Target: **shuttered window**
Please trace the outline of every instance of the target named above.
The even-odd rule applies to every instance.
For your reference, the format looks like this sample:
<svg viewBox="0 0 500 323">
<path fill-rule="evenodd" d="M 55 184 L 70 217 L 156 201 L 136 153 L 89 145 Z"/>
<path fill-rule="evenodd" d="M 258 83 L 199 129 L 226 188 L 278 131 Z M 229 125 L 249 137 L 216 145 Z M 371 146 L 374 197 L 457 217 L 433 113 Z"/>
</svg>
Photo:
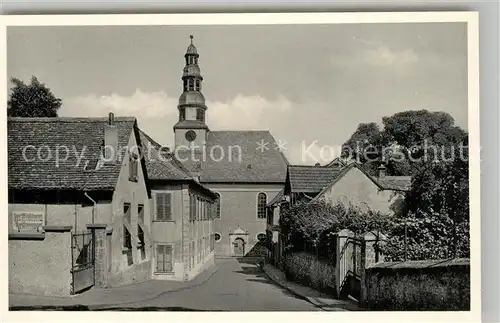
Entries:
<svg viewBox="0 0 500 323">
<path fill-rule="evenodd" d="M 173 249 L 171 245 L 157 245 L 156 252 L 156 271 L 159 272 L 172 272 L 173 270 Z"/>
<path fill-rule="evenodd" d="M 171 221 L 172 219 L 172 203 L 171 193 L 157 192 L 156 195 L 155 199 L 156 207 L 156 220 L 161 221 Z"/>
</svg>

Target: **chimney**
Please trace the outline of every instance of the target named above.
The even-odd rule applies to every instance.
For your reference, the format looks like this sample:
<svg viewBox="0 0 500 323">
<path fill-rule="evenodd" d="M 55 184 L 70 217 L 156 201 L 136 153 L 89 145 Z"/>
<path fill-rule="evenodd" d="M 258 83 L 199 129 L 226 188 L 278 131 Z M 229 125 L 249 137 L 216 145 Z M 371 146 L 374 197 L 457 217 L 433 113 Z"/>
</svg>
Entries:
<svg viewBox="0 0 500 323">
<path fill-rule="evenodd" d="M 118 131 L 115 123 L 114 114 L 110 112 L 108 117 L 108 121 L 104 128 L 104 158 L 106 162 L 113 162 L 117 160 L 118 148 Z"/>
<path fill-rule="evenodd" d="M 381 164 L 378 168 L 379 174 L 379 178 L 384 178 L 386 175 L 386 168 L 384 164 Z"/>
</svg>

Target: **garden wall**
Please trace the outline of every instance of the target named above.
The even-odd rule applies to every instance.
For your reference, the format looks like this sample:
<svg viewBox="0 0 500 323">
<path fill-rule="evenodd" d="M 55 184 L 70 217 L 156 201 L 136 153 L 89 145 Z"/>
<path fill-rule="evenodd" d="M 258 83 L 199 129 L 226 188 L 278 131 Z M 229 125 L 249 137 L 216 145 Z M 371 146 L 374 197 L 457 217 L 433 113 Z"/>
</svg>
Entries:
<svg viewBox="0 0 500 323">
<path fill-rule="evenodd" d="M 372 310 L 387 310 L 391 311 L 404 310 L 470 310 L 470 265 L 468 259 L 455 259 L 453 260 L 436 260 L 378 263 L 367 269 L 362 294 L 362 307 Z"/>
<path fill-rule="evenodd" d="M 324 260 L 319 259 L 314 255 L 303 252 L 287 254 L 283 260 L 283 269 L 286 275 L 287 280 L 294 281 L 303 285 L 311 287 L 318 290 L 333 294 L 336 292 L 335 277 L 335 266 Z"/>
</svg>

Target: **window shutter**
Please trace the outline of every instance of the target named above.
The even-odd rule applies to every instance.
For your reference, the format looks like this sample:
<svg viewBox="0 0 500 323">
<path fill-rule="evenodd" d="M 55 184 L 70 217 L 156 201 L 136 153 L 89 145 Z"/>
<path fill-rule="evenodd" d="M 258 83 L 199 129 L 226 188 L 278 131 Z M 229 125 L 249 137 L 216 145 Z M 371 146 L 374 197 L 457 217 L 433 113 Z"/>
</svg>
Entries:
<svg viewBox="0 0 500 323">
<path fill-rule="evenodd" d="M 155 198 L 156 204 L 156 219 L 159 220 L 163 220 L 164 216 L 163 209 L 164 211 L 163 194 L 165 193 L 156 193 L 156 200 Z"/>
<path fill-rule="evenodd" d="M 172 220 L 172 208 L 171 197 L 171 193 L 165 193 L 164 196 L 165 201 L 164 202 L 164 220 Z"/>
<path fill-rule="evenodd" d="M 172 203 L 171 193 L 158 192 L 157 191 L 155 200 L 156 202 L 156 219 L 159 220 L 168 221 L 172 219 Z"/>
<path fill-rule="evenodd" d="M 164 265 L 164 258 L 165 250 L 164 252 L 165 246 L 163 245 L 157 245 L 157 271 L 160 272 L 165 270 Z"/>
<path fill-rule="evenodd" d="M 172 271 L 173 267 L 172 262 L 173 264 L 172 253 L 172 246 L 168 245 L 169 246 L 164 246 L 165 248 L 164 269 L 164 270 L 168 271 Z"/>
</svg>

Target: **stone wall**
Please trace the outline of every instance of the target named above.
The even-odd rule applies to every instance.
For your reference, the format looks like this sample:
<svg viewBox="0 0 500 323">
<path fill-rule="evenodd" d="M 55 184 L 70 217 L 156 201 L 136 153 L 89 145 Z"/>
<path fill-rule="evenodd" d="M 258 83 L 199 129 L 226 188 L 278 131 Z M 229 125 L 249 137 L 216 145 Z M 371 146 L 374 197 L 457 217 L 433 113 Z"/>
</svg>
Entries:
<svg viewBox="0 0 500 323">
<path fill-rule="evenodd" d="M 363 287 L 364 293 L 362 300 L 362 306 L 371 310 L 387 310 L 391 311 L 404 310 L 470 310 L 470 265 L 468 259 L 455 259 L 453 260 L 436 260 L 401 262 L 393 262 L 379 263 L 367 268 Z"/>
<path fill-rule="evenodd" d="M 9 235 L 9 293 L 21 293 L 54 296 L 69 296 L 71 289 L 71 234 L 70 227 L 65 230 L 57 230 L 52 232 L 47 229 L 45 233 L 37 236 L 29 237 L 21 234 L 15 235 Z"/>
</svg>

